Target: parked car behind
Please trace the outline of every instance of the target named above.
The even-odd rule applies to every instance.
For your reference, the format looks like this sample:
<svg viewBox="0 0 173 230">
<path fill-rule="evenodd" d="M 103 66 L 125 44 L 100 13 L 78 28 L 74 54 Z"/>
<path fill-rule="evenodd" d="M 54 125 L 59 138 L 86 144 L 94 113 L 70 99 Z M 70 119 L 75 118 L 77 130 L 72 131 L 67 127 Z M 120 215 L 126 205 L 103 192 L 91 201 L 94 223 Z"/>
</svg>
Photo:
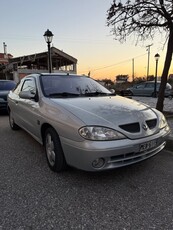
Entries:
<svg viewBox="0 0 173 230">
<path fill-rule="evenodd" d="M 132 96 L 156 96 L 154 95 L 155 93 L 155 82 L 153 81 L 146 81 L 148 82 L 143 82 L 127 89 L 128 93 Z M 173 96 L 173 92 L 172 87 L 168 82 L 166 85 L 165 93 L 165 97 Z M 158 94 L 161 82 L 159 81 L 157 81 L 156 94 L 156 95 Z"/>
<path fill-rule="evenodd" d="M 166 138 L 170 130 L 163 114 L 155 109 L 131 99 L 115 95 L 98 83 L 89 77 L 66 74 L 33 74 L 23 78 L 16 88 L 8 94 L 9 116 L 10 127 L 15 130 L 21 127 L 34 137 L 40 143 L 44 145 L 46 155 L 48 164 L 53 171 L 62 171 L 68 165 L 87 171 L 98 171 L 111 169 L 129 165 L 142 161 L 155 155 L 161 151 L 166 145 Z"/>
<path fill-rule="evenodd" d="M 16 85 L 15 81 L 9 80 L 0 80 L 0 111 L 5 110 L 7 111 L 7 96 L 10 90 L 12 90 Z"/>
</svg>

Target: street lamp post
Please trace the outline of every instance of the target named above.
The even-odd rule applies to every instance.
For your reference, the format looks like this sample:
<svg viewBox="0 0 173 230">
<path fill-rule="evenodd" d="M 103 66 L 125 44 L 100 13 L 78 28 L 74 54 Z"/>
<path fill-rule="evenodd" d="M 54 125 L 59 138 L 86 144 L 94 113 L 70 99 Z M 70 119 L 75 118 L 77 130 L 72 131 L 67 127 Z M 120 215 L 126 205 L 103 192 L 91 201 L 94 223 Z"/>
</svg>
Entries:
<svg viewBox="0 0 173 230">
<path fill-rule="evenodd" d="M 53 36 L 52 32 L 48 29 L 47 30 L 44 34 L 43 36 L 44 36 L 46 43 L 47 41 L 48 49 L 48 65 L 49 73 L 53 72 L 52 71 L 52 65 L 51 58 L 50 45 L 52 41 L 53 37 Z"/>
<path fill-rule="evenodd" d="M 157 73 L 158 65 L 158 61 L 160 57 L 161 56 L 157 53 L 154 57 L 155 57 L 156 63 L 155 77 L 155 81 L 154 90 L 154 97 L 157 97 Z"/>
</svg>

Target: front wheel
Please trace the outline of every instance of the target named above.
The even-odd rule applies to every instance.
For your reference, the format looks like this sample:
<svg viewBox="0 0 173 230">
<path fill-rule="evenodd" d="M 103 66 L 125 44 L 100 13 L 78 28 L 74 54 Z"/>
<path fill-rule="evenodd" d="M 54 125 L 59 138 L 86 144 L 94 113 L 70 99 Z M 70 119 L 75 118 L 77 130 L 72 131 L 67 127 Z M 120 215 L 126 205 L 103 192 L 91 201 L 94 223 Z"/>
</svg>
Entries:
<svg viewBox="0 0 173 230">
<path fill-rule="evenodd" d="M 66 167 L 67 166 L 66 162 L 61 145 L 59 137 L 55 130 L 52 128 L 48 128 L 45 133 L 44 144 L 47 161 L 49 166 L 52 171 L 58 172 L 63 171 Z"/>
<path fill-rule="evenodd" d="M 129 96 L 133 96 L 133 92 L 129 90 L 128 93 Z"/>
</svg>

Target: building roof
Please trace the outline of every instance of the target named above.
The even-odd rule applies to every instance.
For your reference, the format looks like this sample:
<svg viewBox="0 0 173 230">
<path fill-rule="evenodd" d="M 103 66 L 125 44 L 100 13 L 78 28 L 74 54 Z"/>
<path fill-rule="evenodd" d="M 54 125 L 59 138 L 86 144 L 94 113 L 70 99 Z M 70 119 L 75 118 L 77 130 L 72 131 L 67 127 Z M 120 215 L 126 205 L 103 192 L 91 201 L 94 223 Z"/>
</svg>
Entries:
<svg viewBox="0 0 173 230">
<path fill-rule="evenodd" d="M 4 53 L 0 53 L 0 58 L 4 58 L 5 54 Z M 11 54 L 7 54 L 8 58 L 12 58 L 13 56 Z"/>
<path fill-rule="evenodd" d="M 0 64 L 8 64 L 10 58 L 11 59 L 13 56 L 10 54 L 8 54 L 0 53 Z"/>
<path fill-rule="evenodd" d="M 34 63 L 38 65 L 38 62 L 40 66 L 47 66 L 47 61 L 48 53 L 47 51 L 45 52 L 37 53 L 29 55 L 17 57 L 13 58 L 9 60 L 10 63 L 14 63 L 20 65 L 20 66 L 25 65 L 29 65 L 27 64 L 31 63 L 35 64 Z M 67 65 L 77 64 L 77 59 L 58 49 L 54 47 L 51 47 L 51 52 L 52 66 L 55 67 L 59 66 L 59 67 Z"/>
</svg>

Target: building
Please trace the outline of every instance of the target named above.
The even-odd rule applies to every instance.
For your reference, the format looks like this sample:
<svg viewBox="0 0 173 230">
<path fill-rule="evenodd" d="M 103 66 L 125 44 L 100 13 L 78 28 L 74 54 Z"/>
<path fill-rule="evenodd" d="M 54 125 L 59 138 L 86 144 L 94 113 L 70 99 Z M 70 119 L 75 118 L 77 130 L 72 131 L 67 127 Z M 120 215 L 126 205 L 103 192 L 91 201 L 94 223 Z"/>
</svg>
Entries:
<svg viewBox="0 0 173 230">
<path fill-rule="evenodd" d="M 8 54 L 0 53 L 0 66 L 7 65 L 9 62 L 9 58 L 10 60 L 13 56 L 10 54 Z"/>
<path fill-rule="evenodd" d="M 48 53 L 47 51 L 45 52 L 37 53 L 29 55 L 11 58 L 10 58 L 8 63 L 3 71 L 6 75 L 8 79 L 10 79 L 12 73 L 12 78 L 17 82 L 26 75 L 34 73 L 44 73 L 48 72 Z M 51 52 L 52 68 L 52 72 L 57 73 L 65 72 L 77 74 L 77 59 L 58 49 L 54 47 L 51 47 L 50 52 Z"/>
<path fill-rule="evenodd" d="M 13 57 L 11 54 L 0 53 L 0 78 L 4 78 L 5 80 L 6 76 L 5 69 L 8 64 L 9 64 L 9 60 Z"/>
<path fill-rule="evenodd" d="M 116 81 L 115 79 L 116 83 L 122 83 L 127 82 L 129 77 L 127 76 L 129 75 L 118 75 L 115 77 Z"/>
</svg>

